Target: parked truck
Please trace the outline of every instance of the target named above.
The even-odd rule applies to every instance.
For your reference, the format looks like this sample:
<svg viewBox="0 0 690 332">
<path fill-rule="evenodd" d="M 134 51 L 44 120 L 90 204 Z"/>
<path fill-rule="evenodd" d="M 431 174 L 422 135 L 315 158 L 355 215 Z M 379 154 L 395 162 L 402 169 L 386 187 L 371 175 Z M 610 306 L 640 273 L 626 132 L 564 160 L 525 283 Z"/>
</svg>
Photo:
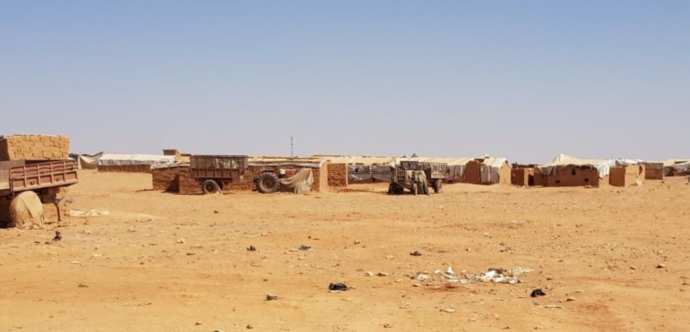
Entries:
<svg viewBox="0 0 690 332">
<path fill-rule="evenodd" d="M 226 187 L 234 183 L 240 183 L 244 181 L 244 175 L 248 165 L 248 156 L 242 155 L 192 155 L 190 158 L 190 175 L 199 182 L 204 193 L 205 194 L 220 193 Z"/>
<path fill-rule="evenodd" d="M 430 184 L 436 194 L 442 192 L 443 181 L 446 177 L 448 173 L 448 165 L 445 163 L 438 163 L 411 161 L 401 161 L 393 170 L 389 187 L 388 194 L 403 194 L 405 189 L 409 189 L 412 194 L 416 195 L 420 193 L 428 194 L 428 185 Z"/>
<path fill-rule="evenodd" d="M 24 161 L 6 161 L 0 162 L 0 197 L 11 199 L 15 194 L 26 191 L 34 191 L 39 195 L 44 203 L 49 203 L 54 200 L 59 188 L 73 185 L 78 183 L 77 165 L 75 161 L 71 160 L 65 161 L 53 161 L 33 163 L 27 163 Z"/>
</svg>

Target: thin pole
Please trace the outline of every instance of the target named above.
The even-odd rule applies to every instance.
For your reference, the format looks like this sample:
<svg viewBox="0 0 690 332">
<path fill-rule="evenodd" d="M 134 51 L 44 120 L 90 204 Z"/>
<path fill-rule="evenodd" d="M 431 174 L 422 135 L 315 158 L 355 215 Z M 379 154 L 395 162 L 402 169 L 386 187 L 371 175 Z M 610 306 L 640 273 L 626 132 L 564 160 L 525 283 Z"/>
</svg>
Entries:
<svg viewBox="0 0 690 332">
<path fill-rule="evenodd" d="M 291 157 L 294 157 L 294 137 L 291 137 Z"/>
</svg>

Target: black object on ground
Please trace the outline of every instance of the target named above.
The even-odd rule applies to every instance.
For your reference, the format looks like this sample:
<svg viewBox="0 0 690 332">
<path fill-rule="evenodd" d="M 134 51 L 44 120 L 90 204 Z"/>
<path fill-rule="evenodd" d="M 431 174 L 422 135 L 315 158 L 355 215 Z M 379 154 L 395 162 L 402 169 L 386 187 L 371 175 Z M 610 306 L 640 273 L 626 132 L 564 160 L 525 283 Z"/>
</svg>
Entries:
<svg viewBox="0 0 690 332">
<path fill-rule="evenodd" d="M 272 294 L 268 294 L 266 297 L 266 300 L 269 301 L 273 301 L 278 300 L 278 296 Z"/>
<path fill-rule="evenodd" d="M 60 241 L 62 238 L 61 233 L 60 231 L 56 231 L 55 234 L 56 234 L 54 238 L 53 237 L 53 241 Z"/>
<path fill-rule="evenodd" d="M 415 251 L 409 254 L 412 256 L 417 256 L 415 257 L 422 256 L 422 252 L 421 254 L 419 251 Z"/>
<path fill-rule="evenodd" d="M 540 296 L 544 296 L 547 294 L 541 289 L 534 289 L 530 295 L 533 298 Z"/>
<path fill-rule="evenodd" d="M 247 249 L 247 251 L 256 251 L 257 249 L 253 246 L 250 245 Z"/>
<path fill-rule="evenodd" d="M 342 283 L 331 283 L 329 286 L 329 290 L 332 291 L 346 291 L 348 290 L 348 286 Z"/>
<path fill-rule="evenodd" d="M 311 246 L 302 245 L 297 249 L 304 251 L 306 251 L 311 249 Z"/>
</svg>

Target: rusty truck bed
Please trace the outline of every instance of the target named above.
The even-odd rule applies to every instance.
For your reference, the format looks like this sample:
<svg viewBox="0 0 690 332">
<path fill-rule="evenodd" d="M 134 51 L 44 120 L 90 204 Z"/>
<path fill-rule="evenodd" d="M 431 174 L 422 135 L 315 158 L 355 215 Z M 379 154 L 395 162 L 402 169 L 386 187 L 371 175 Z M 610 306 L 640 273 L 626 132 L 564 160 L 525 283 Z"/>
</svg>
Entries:
<svg viewBox="0 0 690 332">
<path fill-rule="evenodd" d="M 18 192 L 56 187 L 63 187 L 72 185 L 78 183 L 77 169 L 77 165 L 75 161 L 70 160 L 66 161 L 53 161 L 31 164 L 24 164 L 21 162 L 0 162 L 0 196 L 3 196 Z"/>
</svg>

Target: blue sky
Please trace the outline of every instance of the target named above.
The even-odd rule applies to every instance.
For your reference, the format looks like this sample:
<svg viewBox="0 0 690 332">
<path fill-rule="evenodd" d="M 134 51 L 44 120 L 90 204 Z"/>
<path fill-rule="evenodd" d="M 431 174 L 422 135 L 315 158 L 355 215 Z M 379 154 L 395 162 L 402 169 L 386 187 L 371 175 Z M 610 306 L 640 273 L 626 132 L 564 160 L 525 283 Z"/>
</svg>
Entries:
<svg viewBox="0 0 690 332">
<path fill-rule="evenodd" d="M 520 162 L 544 162 L 561 152 L 585 158 L 617 157 L 659 159 L 690 155 L 687 149 L 690 109 L 690 1 L 585 0 L 465 1 L 72 1 L 0 1 L 0 133 L 53 133 L 71 136 L 73 151 L 85 152 L 158 153 L 162 148 L 176 147 L 185 152 L 266 155 L 289 155 L 291 135 L 295 137 L 296 155 L 325 154 L 408 155 L 471 157 L 487 153 Z"/>
</svg>

